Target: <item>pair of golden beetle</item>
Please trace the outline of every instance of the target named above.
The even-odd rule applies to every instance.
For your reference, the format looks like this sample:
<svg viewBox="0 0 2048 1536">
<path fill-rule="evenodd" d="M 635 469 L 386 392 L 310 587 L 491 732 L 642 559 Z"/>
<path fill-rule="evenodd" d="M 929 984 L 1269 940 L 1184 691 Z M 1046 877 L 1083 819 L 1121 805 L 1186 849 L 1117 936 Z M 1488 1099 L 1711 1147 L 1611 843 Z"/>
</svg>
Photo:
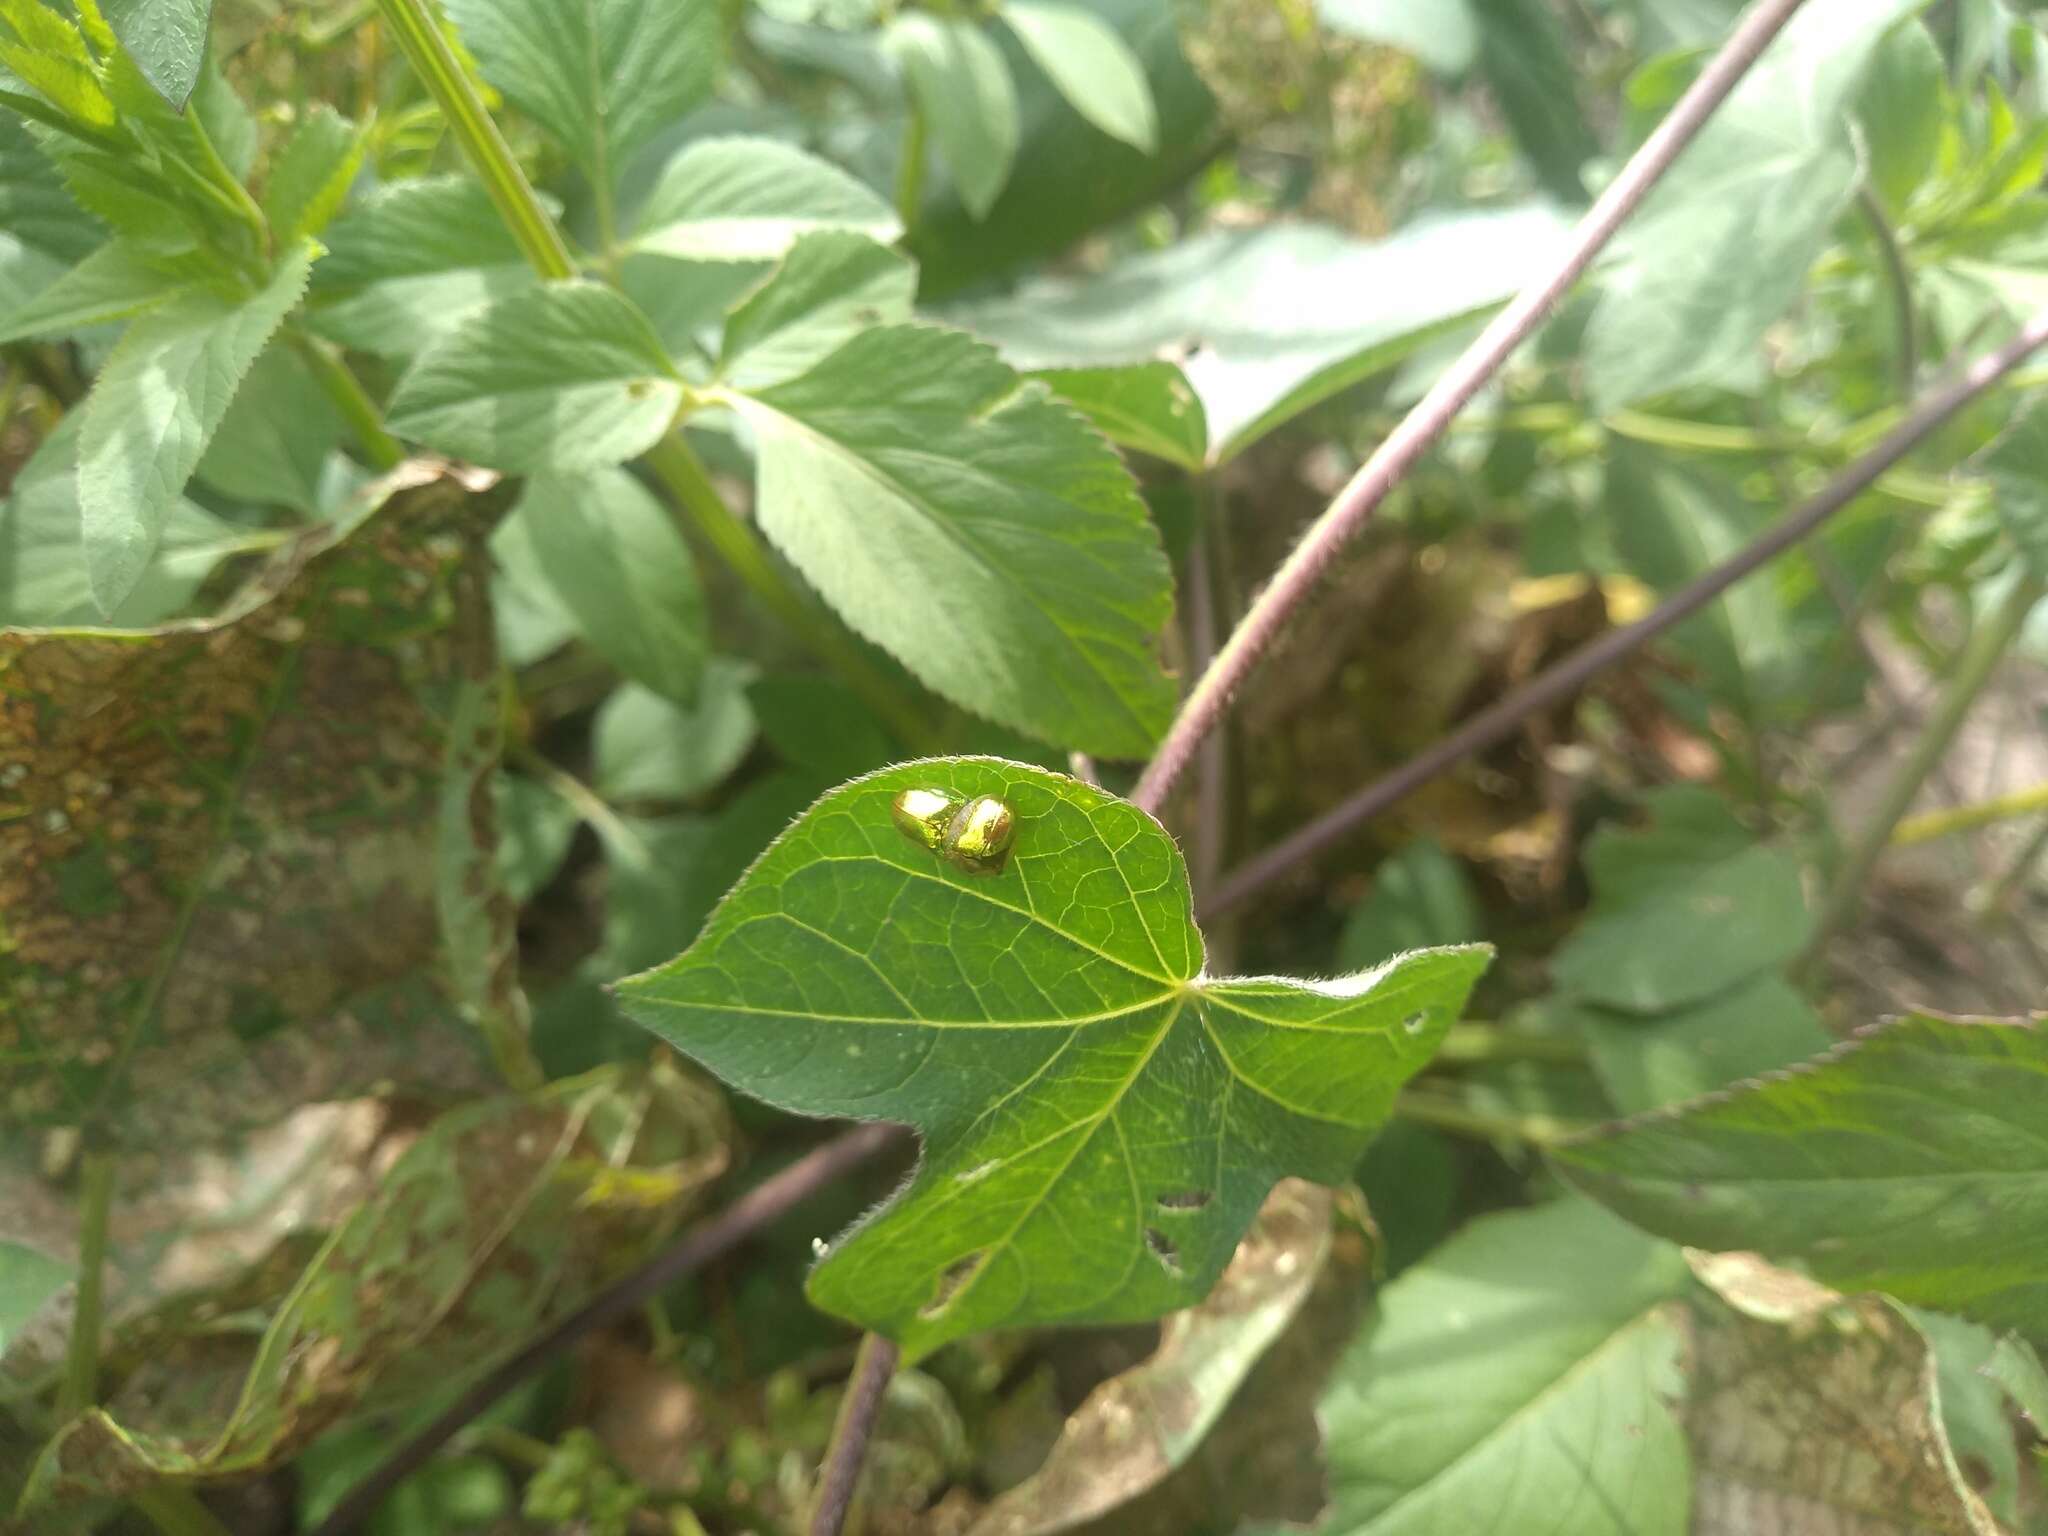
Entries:
<svg viewBox="0 0 2048 1536">
<path fill-rule="evenodd" d="M 892 803 L 892 821 L 911 840 L 959 868 L 971 873 L 992 874 L 1001 871 L 1015 838 L 1018 818 L 1003 799 L 988 795 L 965 797 L 941 790 L 918 788 L 899 791 Z"/>
</svg>

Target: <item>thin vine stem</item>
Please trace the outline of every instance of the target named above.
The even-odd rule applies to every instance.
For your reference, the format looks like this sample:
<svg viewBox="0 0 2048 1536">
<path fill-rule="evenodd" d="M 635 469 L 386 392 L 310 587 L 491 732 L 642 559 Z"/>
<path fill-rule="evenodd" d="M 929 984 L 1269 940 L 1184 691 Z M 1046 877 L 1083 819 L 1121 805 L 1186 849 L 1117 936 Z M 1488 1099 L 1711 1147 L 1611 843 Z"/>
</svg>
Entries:
<svg viewBox="0 0 2048 1536">
<path fill-rule="evenodd" d="M 1637 651 L 1808 536 L 1865 491 L 1954 414 L 1979 397 L 2048 341 L 2048 310 L 2032 318 L 2017 337 L 1933 392 L 1878 444 L 1794 513 L 1633 623 L 1609 631 L 1468 720 L 1448 736 L 1228 874 L 1199 909 L 1205 919 L 1225 913 L 1473 753 L 1507 739 L 1531 717 L 1569 699 L 1597 675 Z"/>
<path fill-rule="evenodd" d="M 97 1145 L 84 1153 L 81 1175 L 81 1205 L 77 1295 L 57 1403 L 59 1422 L 67 1425 L 89 1409 L 97 1399 L 104 1288 L 111 1211 L 117 1166 L 113 1151 Z"/>
<path fill-rule="evenodd" d="M 896 1370 L 900 1354 L 897 1343 L 876 1333 L 864 1335 L 837 1414 L 822 1469 L 808 1536 L 840 1536 L 858 1489 L 870 1439 L 889 1384 Z"/>
<path fill-rule="evenodd" d="M 1903 818 L 1937 764 L 1942 760 L 2047 586 L 2040 577 L 2030 573 L 2017 580 L 1998 608 L 1979 623 L 1969 638 L 1933 714 L 1883 788 L 1878 804 L 1859 831 L 1829 889 L 1812 937 L 1796 968 L 1808 974 L 1818 965 L 1832 939 L 1850 926 L 1861 908 L 1868 881 Z"/>
<path fill-rule="evenodd" d="M 1713 115 L 1804 0 L 1759 0 L 1671 111 L 1584 216 L 1565 254 L 1552 270 L 1510 302 L 1382 443 L 1299 543 L 1240 622 L 1194 687 L 1130 797 L 1141 808 L 1155 814 L 1245 681 L 1346 543 L 1360 530 L 1483 386 L 1536 330 Z"/>
<path fill-rule="evenodd" d="M 1892 847 L 1909 846 L 2048 810 L 2048 782 L 1979 802 L 1960 804 L 1900 820 L 1889 840 Z"/>
<path fill-rule="evenodd" d="M 1910 400 L 1917 391 L 1919 367 L 1916 311 L 1910 269 L 1895 231 L 1875 193 L 1866 186 L 1859 194 L 1859 207 L 1877 245 L 1891 292 L 1897 335 L 1899 383 L 1901 400 Z"/>
<path fill-rule="evenodd" d="M 516 1386 L 539 1372 L 582 1338 L 623 1321 L 676 1282 L 719 1257 L 903 1137 L 901 1128 L 879 1122 L 860 1125 L 821 1145 L 737 1199 L 717 1215 L 691 1228 L 655 1257 L 601 1291 L 533 1339 L 467 1390 L 432 1422 L 415 1433 L 356 1483 L 310 1535 L 341 1536 L 362 1524 L 399 1482 L 426 1464 L 443 1445 Z"/>
</svg>

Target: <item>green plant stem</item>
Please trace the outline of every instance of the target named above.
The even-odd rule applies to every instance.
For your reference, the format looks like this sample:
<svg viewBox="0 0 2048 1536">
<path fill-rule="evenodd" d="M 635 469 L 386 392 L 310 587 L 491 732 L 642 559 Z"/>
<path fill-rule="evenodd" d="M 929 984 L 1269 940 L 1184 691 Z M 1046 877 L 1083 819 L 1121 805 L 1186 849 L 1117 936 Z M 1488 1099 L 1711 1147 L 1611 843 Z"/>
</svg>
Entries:
<svg viewBox="0 0 2048 1536">
<path fill-rule="evenodd" d="M 1812 939 L 1797 964 L 1799 974 L 1811 973 L 1829 942 L 1855 919 L 1871 874 L 1924 782 L 1949 749 L 1971 709 L 2008 650 L 2043 591 L 2042 579 L 2029 574 L 2018 581 L 1994 614 L 1980 622 L 1966 644 L 1933 715 L 1883 789 L 1878 806 L 1859 833 L 1829 889 Z"/>
<path fill-rule="evenodd" d="M 204 1505 L 193 1491 L 185 1487 L 166 1484 L 137 1493 L 132 1499 L 135 1506 L 150 1519 L 165 1536 L 233 1536 L 228 1527 Z"/>
<path fill-rule="evenodd" d="M 1551 1146 L 1582 1127 L 1549 1116 L 1496 1114 L 1474 1109 L 1445 1095 L 1409 1091 L 1397 1098 L 1394 1111 L 1396 1117 L 1465 1136 L 1491 1141 L 1515 1141 L 1538 1147 Z"/>
<path fill-rule="evenodd" d="M 616 811 L 597 792 L 529 746 L 523 746 L 514 750 L 513 758 L 523 769 L 545 785 L 575 811 L 610 848 L 637 868 L 646 869 L 651 865 L 651 856 L 645 840 L 618 816 Z"/>
<path fill-rule="evenodd" d="M 760 542 L 719 495 L 701 461 L 678 431 L 668 434 L 642 460 L 696 528 L 758 598 L 808 646 L 824 659 L 905 744 L 926 752 L 937 752 L 941 745 L 923 710 L 857 648 L 852 638 L 787 580 Z"/>
<path fill-rule="evenodd" d="M 435 100 L 527 260 L 546 281 L 574 278 L 577 267 L 557 226 L 539 200 L 424 0 L 378 0 L 378 7 L 408 61 Z"/>
<path fill-rule="evenodd" d="M 382 473 L 396 467 L 406 455 L 402 444 L 384 428 L 379 408 L 364 389 L 358 379 L 331 347 L 300 330 L 287 330 L 287 340 L 307 364 L 317 382 L 343 416 L 370 467 Z"/>
<path fill-rule="evenodd" d="M 1894 847 L 1909 846 L 2027 815 L 2048 809 L 2048 782 L 1980 802 L 1960 805 L 1903 819 L 1892 832 L 1889 842 Z"/>
<path fill-rule="evenodd" d="M 906 237 L 915 229 L 921 208 L 928 149 L 928 124 L 923 110 L 913 96 L 908 101 L 896 186 L 896 203 L 898 215 Z"/>
<path fill-rule="evenodd" d="M 1584 1065 L 1589 1055 L 1581 1041 L 1562 1036 L 1536 1034 L 1490 1024 L 1468 1023 L 1451 1027 L 1432 1060 L 1436 1064 L 1475 1064 L 1502 1061 L 1527 1061 L 1560 1065 Z"/>
<path fill-rule="evenodd" d="M 867 1448 L 889 1382 L 895 1372 L 900 1352 L 895 1342 L 873 1332 L 863 1337 L 835 1422 L 821 1472 L 819 1487 L 809 1527 L 809 1536 L 840 1536 L 857 1491 Z"/>
<path fill-rule="evenodd" d="M 1901 400 L 1909 404 L 1916 392 L 1919 370 L 1916 316 L 1910 270 L 1896 234 L 1876 194 L 1866 185 L 1859 193 L 1858 203 L 1879 250 L 1891 292 L 1895 315 Z"/>
<path fill-rule="evenodd" d="M 67 1425 L 89 1409 L 97 1398 L 104 1276 L 116 1165 L 112 1151 L 96 1146 L 84 1153 L 81 1175 L 81 1203 L 77 1301 L 65 1357 L 65 1369 L 58 1396 L 59 1421 Z"/>
</svg>

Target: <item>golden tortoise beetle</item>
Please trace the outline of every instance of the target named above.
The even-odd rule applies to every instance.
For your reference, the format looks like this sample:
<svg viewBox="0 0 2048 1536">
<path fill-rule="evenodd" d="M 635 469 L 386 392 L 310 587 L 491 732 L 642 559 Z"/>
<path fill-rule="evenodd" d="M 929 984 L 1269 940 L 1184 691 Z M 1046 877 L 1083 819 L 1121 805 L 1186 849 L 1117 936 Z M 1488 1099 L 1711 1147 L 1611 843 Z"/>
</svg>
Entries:
<svg viewBox="0 0 2048 1536">
<path fill-rule="evenodd" d="M 892 803 L 892 818 L 897 828 L 914 842 L 966 872 L 990 874 L 1001 872 L 1016 836 L 1017 820 L 1014 810 L 1001 798 L 988 795 L 965 797 L 938 789 L 914 788 L 898 792 Z"/>
</svg>

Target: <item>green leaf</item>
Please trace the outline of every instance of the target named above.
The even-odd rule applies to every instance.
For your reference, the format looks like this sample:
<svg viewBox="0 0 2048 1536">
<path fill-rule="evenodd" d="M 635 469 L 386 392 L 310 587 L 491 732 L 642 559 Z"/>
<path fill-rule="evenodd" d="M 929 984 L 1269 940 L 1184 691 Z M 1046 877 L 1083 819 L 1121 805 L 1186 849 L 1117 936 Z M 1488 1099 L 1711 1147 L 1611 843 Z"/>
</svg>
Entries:
<svg viewBox="0 0 2048 1536">
<path fill-rule="evenodd" d="M 857 777 L 889 763 L 897 755 L 891 739 L 857 697 L 834 679 L 819 675 L 787 674 L 761 677 L 751 684 L 748 695 L 763 735 L 787 764 L 809 770 L 828 785 Z"/>
<path fill-rule="evenodd" d="M 8 323 L 14 310 L 25 303 L 104 242 L 105 231 L 68 194 L 53 162 L 39 150 L 25 123 L 0 110 L 0 324 Z"/>
<path fill-rule="evenodd" d="M 284 241 L 320 234 L 340 209 L 361 166 L 368 138 L 355 125 L 321 102 L 310 107 L 271 165 L 264 192 L 263 209 L 275 237 Z"/>
<path fill-rule="evenodd" d="M 274 341 L 256 361 L 196 470 L 197 479 L 229 496 L 252 503 L 284 506 L 312 518 L 322 515 L 326 506 L 327 472 L 332 455 L 340 449 L 348 428 L 333 403 L 293 346 Z"/>
<path fill-rule="evenodd" d="M 537 287 L 539 282 L 478 181 L 467 177 L 428 177 L 382 186 L 330 226 L 323 238 L 331 253 L 315 267 L 309 321 L 323 335 L 350 348 L 389 357 L 408 357 L 489 302 Z"/>
<path fill-rule="evenodd" d="M 1983 1373 L 1998 1384 L 2010 1401 L 2031 1421 L 2037 1437 L 2048 1439 L 2048 1372 L 2032 1345 L 2015 1335 L 2007 1334 L 2000 1338 L 1991 1356 L 1982 1367 Z"/>
<path fill-rule="evenodd" d="M 646 450 L 666 432 L 683 402 L 683 385 L 646 318 L 625 297 L 599 284 L 578 281 L 549 284 L 499 300 L 457 324 L 422 350 L 400 381 L 387 410 L 391 430 L 447 454 L 517 473 L 578 471 L 619 464 Z"/>
<path fill-rule="evenodd" d="M 1920 1015 L 1869 1029 L 1807 1066 L 1562 1147 L 1554 1159 L 1570 1180 L 1645 1229 L 1701 1249 L 1753 1249 L 1777 1261 L 1799 1261 L 1824 1282 L 1845 1290 L 1881 1290 L 1907 1301 L 2035 1335 L 2048 1329 L 2048 1145 L 2037 1129 L 2048 1121 L 2048 1040 L 2039 1024 L 1953 1021 Z"/>
<path fill-rule="evenodd" d="M 83 405 L 84 420 L 79 442 L 79 499 L 88 577 L 95 602 L 111 614 L 144 576 L 162 533 L 164 522 L 231 404 L 243 377 L 304 291 L 316 248 L 304 241 L 284 254 L 263 290 L 236 304 L 209 292 L 188 294 L 134 321 L 114 349 Z"/>
<path fill-rule="evenodd" d="M 614 692 L 598 711 L 593 727 L 594 786 L 607 800 L 622 802 L 687 800 L 715 786 L 736 768 L 753 744 L 757 727 L 746 689 L 754 674 L 750 665 L 714 656 L 707 665 L 695 705 L 686 709 L 660 694 L 630 683 Z"/>
<path fill-rule="evenodd" d="M 740 389 L 755 389 L 800 374 L 867 329 L 910 320 L 915 299 L 916 268 L 907 258 L 858 234 L 818 233 L 800 238 L 775 272 L 743 299 L 726 320 L 719 367 L 720 376 Z"/>
<path fill-rule="evenodd" d="M 560 142 L 592 180 L 615 184 L 636 150 L 709 97 L 723 54 L 723 28 L 718 0 L 489 0 L 447 0 L 446 11 L 488 80 Z"/>
<path fill-rule="evenodd" d="M 761 137 L 719 137 L 692 141 L 669 161 L 638 212 L 629 251 L 699 261 L 730 262 L 780 259 L 803 235 L 823 230 L 847 231 L 888 243 L 900 235 L 901 225 L 888 203 L 867 187 L 830 163 L 779 142 Z"/>
<path fill-rule="evenodd" d="M 1040 1470 L 996 1499 L 971 1529 L 968 1536 L 1047 1536 L 1102 1517 L 1143 1494 L 1190 1460 L 1259 1359 L 1305 1305 L 1330 1249 L 1331 1200 L 1327 1190 L 1291 1179 L 1276 1188 L 1212 1294 L 1202 1305 L 1168 1318 L 1154 1354 L 1095 1388 L 1064 1426 Z"/>
<path fill-rule="evenodd" d="M 1514 137 L 1550 194 L 1566 204 L 1581 204 L 1587 197 L 1581 169 L 1600 152 L 1600 145 L 1578 101 L 1579 72 L 1556 14 L 1545 0 L 1469 0 L 1481 24 L 1480 70 Z"/>
<path fill-rule="evenodd" d="M 1800 10 L 1624 230 L 1604 270 L 1602 295 L 1585 337 L 1585 367 L 1592 403 L 1604 414 L 1649 395 L 1715 381 L 1733 367 L 1751 364 L 1764 331 L 1791 303 L 1856 186 L 1859 165 L 1847 115 L 1886 27 L 1918 8 L 1919 0 L 1815 0 Z"/>
<path fill-rule="evenodd" d="M 57 10 L 39 0 L 4 0 L 0 8 L 0 64 L 49 101 L 61 114 L 76 123 L 98 128 L 110 128 L 117 120 L 116 109 L 103 84 L 99 70 L 77 27 Z"/>
<path fill-rule="evenodd" d="M 1938 1404 L 1942 1428 L 1959 1466 L 1970 1468 L 1967 1483 L 1959 1476 L 1958 1483 L 1972 1488 L 2008 1530 L 2017 1524 L 2020 1467 L 2003 1389 L 1985 1372 L 1999 1351 L 1999 1338 L 1989 1329 L 1926 1308 L 1900 1308 L 1927 1343 L 1937 1371 L 1934 1398 Z"/>
<path fill-rule="evenodd" d="M 1117 443 L 1198 473 L 1207 462 L 1208 428 L 1201 401 L 1179 368 L 1164 361 L 1091 369 L 1049 369 L 1033 375 L 1062 400 L 1082 411 L 1100 431 Z"/>
<path fill-rule="evenodd" d="M 1551 971 L 1560 986 L 1582 998 L 1627 1012 L 1656 1014 L 1698 1002 L 1785 962 L 1800 952 L 1813 930 L 1797 860 L 1783 851 L 1755 843 L 1718 798 L 1703 790 L 1678 787 L 1648 796 L 1652 823 L 1638 832 L 1603 826 L 1590 843 L 1586 859 L 1597 897 L 1585 923 L 1552 960 Z"/>
<path fill-rule="evenodd" d="M 1320 1406 L 1332 1508 L 1319 1528 L 1329 1536 L 1388 1536 L 1488 1529 L 1504 1510 L 1542 1511 L 1576 1536 L 1683 1536 L 1689 1529 L 1691 1469 L 1673 1403 L 1683 1395 L 1681 1327 L 1668 1304 L 1687 1290 L 1687 1267 L 1676 1248 L 1645 1238 L 1583 1201 L 1565 1200 L 1533 1209 L 1481 1217 L 1382 1291 L 1370 1320 L 1338 1364 Z"/>
<path fill-rule="evenodd" d="M 1355 908 L 1347 920 L 1339 946 L 1339 963 L 1350 969 L 1362 969 L 1409 949 L 1473 942 L 1483 937 L 1483 920 L 1469 877 L 1432 837 L 1423 836 L 1410 843 L 1379 865 L 1369 897 Z"/>
<path fill-rule="evenodd" d="M 884 44 L 906 77 L 907 87 L 949 169 L 964 204 L 975 217 L 986 217 L 1007 182 L 1022 134 L 1016 88 L 1000 51 L 975 24 L 915 11 L 899 15 L 886 30 Z"/>
<path fill-rule="evenodd" d="M 1973 467 L 1989 479 L 1995 493 L 1992 499 L 1998 516 L 2021 551 L 2036 569 L 2048 570 L 2048 405 L 2030 401 L 2017 413 L 2004 432 L 1973 461 Z"/>
<path fill-rule="evenodd" d="M 81 541 L 76 449 L 82 418 L 75 410 L 65 418 L 18 473 L 10 499 L 0 502 L 0 626 L 144 628 L 182 609 L 215 566 L 236 552 L 261 545 L 262 537 L 226 522 L 181 496 L 166 513 L 162 538 L 141 579 L 111 614 L 102 615 L 90 591 Z"/>
<path fill-rule="evenodd" d="M 0 321 L 0 343 L 32 337 L 59 337 L 161 307 L 191 292 L 193 284 L 177 280 L 130 242 L 117 238 L 92 253 Z"/>
<path fill-rule="evenodd" d="M 609 468 L 575 476 L 544 474 L 531 478 L 516 508 L 492 538 L 494 551 L 508 564 L 538 572 L 593 648 L 629 677 L 681 705 L 694 701 L 709 649 L 707 615 L 694 561 L 666 508 L 627 471 Z"/>
<path fill-rule="evenodd" d="M 524 903 L 556 876 L 566 856 L 580 820 L 576 808 L 547 785 L 521 775 L 500 772 L 492 776 L 491 789 L 499 838 L 496 854 L 497 872 L 510 898 L 517 903 Z"/>
<path fill-rule="evenodd" d="M 1025 384 L 986 347 L 959 333 L 921 326 L 891 326 L 863 332 L 800 379 L 730 401 L 753 428 L 759 445 L 759 523 L 766 534 L 855 629 L 888 650 L 935 691 L 979 715 L 1049 741 L 1112 758 L 1143 757 L 1165 725 L 1174 694 L 1153 649 L 1171 608 L 1170 574 L 1142 502 L 1113 450 L 1037 386 Z"/>
<path fill-rule="evenodd" d="M 1158 131 L 1157 113 L 1143 66 L 1113 27 L 1083 6 L 1051 0 L 1005 0 L 998 12 L 1034 61 L 1077 112 L 1108 135 L 1149 154 L 1156 147 Z"/>
<path fill-rule="evenodd" d="M 989 758 L 933 760 L 893 767 L 828 793 L 750 868 L 686 955 L 619 987 L 628 1013 L 740 1089 L 802 1114 L 900 1119 L 925 1134 L 925 1160 L 908 1189 L 829 1248 L 808 1281 L 816 1305 L 897 1339 L 913 1361 L 949 1340 L 994 1328 L 1143 1320 L 1202 1301 L 1273 1184 L 1288 1175 L 1340 1182 L 1387 1115 L 1398 1087 L 1427 1061 L 1486 962 L 1481 949 L 1429 951 L 1339 982 L 1208 979 L 1179 850 L 1154 820 L 1097 789 L 1040 769 Z M 1014 848 L 1000 872 L 970 874 L 940 860 L 891 824 L 894 797 L 912 788 L 1003 799 L 1017 818 Z"/>
<path fill-rule="evenodd" d="M 101 0 L 101 10 L 119 41 L 144 76 L 171 106 L 182 109 L 198 82 L 205 55 L 213 0 Z"/>
<path fill-rule="evenodd" d="M 1079 280 L 1052 276 L 1024 283 L 1012 297 L 957 306 L 947 316 L 999 344 L 1014 367 L 1033 369 L 1143 363 L 1167 354 L 1187 354 L 1183 369 L 1205 408 L 1212 464 L 1224 464 L 1298 414 L 1404 359 L 1429 342 L 1466 326 L 1517 291 L 1561 245 L 1567 229 L 1553 208 L 1530 206 L 1423 219 L 1381 242 L 1365 243 L 1326 226 L 1284 222 L 1256 230 L 1207 232 Z M 1379 296 L 1360 320 L 1359 293 Z"/>
<path fill-rule="evenodd" d="M 0 1240 L 0 1355 L 4 1355 L 12 1341 L 54 1295 L 74 1278 L 75 1267 L 16 1242 Z"/>
<path fill-rule="evenodd" d="M 1315 0 L 1315 11 L 1322 25 L 1331 32 L 1400 49 L 1413 55 L 1437 73 L 1455 76 L 1464 73 L 1477 58 L 1481 37 L 1479 24 L 1469 0 L 1440 0 L 1424 9 L 1404 0 Z"/>
<path fill-rule="evenodd" d="M 1681 1101 L 1785 1067 L 1827 1048 L 1832 1039 L 1811 1006 L 1778 975 L 1762 974 L 1698 1003 L 1650 1017 L 1613 1012 L 1589 1005 L 1575 1010 L 1592 1054 L 1595 1071 L 1617 1108 L 1630 1114 Z"/>
<path fill-rule="evenodd" d="M 1855 118 L 1865 146 L 1871 188 L 1894 218 L 1899 215 L 1939 160 L 1943 133 L 1952 108 L 1941 51 L 1925 24 L 1916 19 L 1891 29 L 1873 52 L 1867 77 L 1855 107 Z"/>
</svg>

